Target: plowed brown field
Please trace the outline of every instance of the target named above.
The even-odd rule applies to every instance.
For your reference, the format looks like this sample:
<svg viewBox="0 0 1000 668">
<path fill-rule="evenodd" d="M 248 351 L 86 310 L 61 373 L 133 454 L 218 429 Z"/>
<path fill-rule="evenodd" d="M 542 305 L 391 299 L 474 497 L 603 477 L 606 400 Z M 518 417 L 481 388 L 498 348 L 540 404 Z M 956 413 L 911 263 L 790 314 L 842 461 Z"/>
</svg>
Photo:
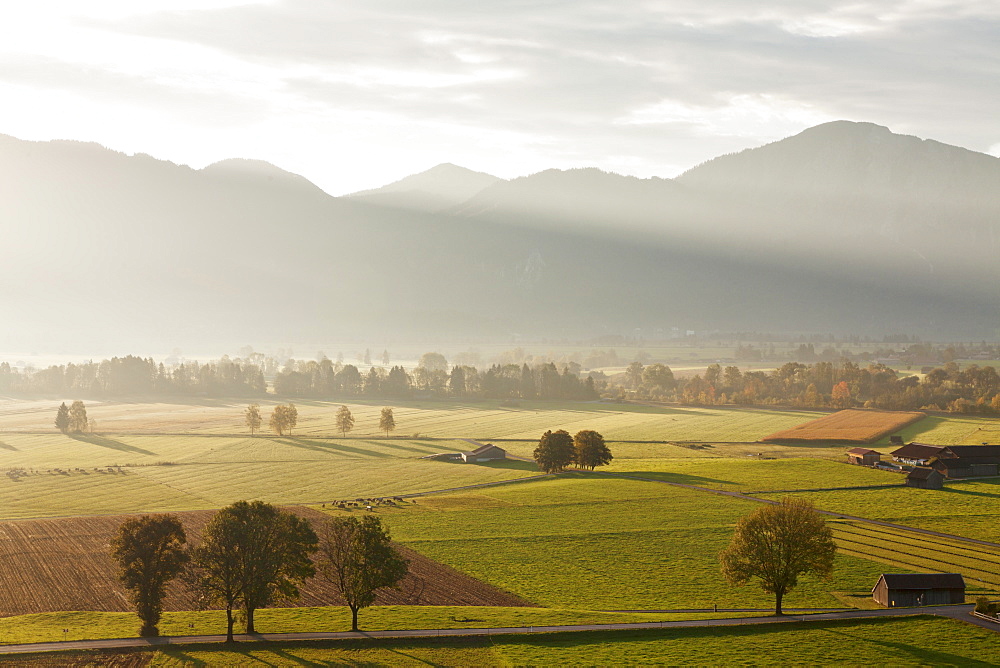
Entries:
<svg viewBox="0 0 1000 668">
<path fill-rule="evenodd" d="M 796 426 L 792 428 L 774 433 L 761 439 L 761 442 L 803 443 L 818 442 L 854 444 L 852 443 L 871 443 L 908 425 L 925 417 L 925 413 L 863 410 L 844 410 Z"/>
<path fill-rule="evenodd" d="M 116 578 L 116 567 L 109 555 L 110 540 L 126 516 L 79 517 L 0 522 L 0 616 L 62 611 L 131 611 L 127 594 Z M 410 562 L 409 573 L 398 590 L 382 590 L 377 597 L 377 605 L 455 605 L 519 607 L 533 604 L 470 577 L 397 544 L 396 546 Z M 291 607 L 338 605 L 345 604 L 332 585 L 319 576 L 305 582 L 300 600 L 287 604 Z M 174 581 L 168 591 L 164 609 L 173 611 L 196 609 L 196 594 L 181 582 Z M 189 542 L 199 540 L 202 529 L 215 511 L 176 512 L 183 521 Z M 324 517 L 320 512 L 296 507 L 295 512 L 315 522 Z"/>
</svg>

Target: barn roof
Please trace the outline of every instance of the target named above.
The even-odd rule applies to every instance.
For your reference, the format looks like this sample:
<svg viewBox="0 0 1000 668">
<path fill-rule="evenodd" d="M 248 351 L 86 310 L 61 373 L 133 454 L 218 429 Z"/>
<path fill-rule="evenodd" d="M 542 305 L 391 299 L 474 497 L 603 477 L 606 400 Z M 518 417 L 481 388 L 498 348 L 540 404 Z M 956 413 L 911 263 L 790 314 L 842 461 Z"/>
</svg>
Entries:
<svg viewBox="0 0 1000 668">
<path fill-rule="evenodd" d="M 481 454 L 491 449 L 504 450 L 492 444 L 485 444 L 473 450 L 470 454 Z"/>
<path fill-rule="evenodd" d="M 955 573 L 912 573 L 910 574 L 882 574 L 879 581 L 885 581 L 888 589 L 918 590 L 941 589 L 964 589 L 965 585 L 962 575 Z"/>
<path fill-rule="evenodd" d="M 907 480 L 927 480 L 933 472 L 935 474 L 935 469 L 928 467 L 914 467 L 907 476 Z"/>
<path fill-rule="evenodd" d="M 849 450 L 848 451 L 849 454 L 861 455 L 880 454 L 878 451 L 865 448 L 857 447 Z"/>
<path fill-rule="evenodd" d="M 907 459 L 929 459 L 939 454 L 945 447 L 913 442 L 905 445 L 890 453 L 892 457 Z"/>
<path fill-rule="evenodd" d="M 976 458 L 985 457 L 989 457 L 1000 461 L 1000 445 L 953 445 L 944 447 L 941 455 L 942 457 L 952 455 L 956 457 L 972 457 Z"/>
</svg>

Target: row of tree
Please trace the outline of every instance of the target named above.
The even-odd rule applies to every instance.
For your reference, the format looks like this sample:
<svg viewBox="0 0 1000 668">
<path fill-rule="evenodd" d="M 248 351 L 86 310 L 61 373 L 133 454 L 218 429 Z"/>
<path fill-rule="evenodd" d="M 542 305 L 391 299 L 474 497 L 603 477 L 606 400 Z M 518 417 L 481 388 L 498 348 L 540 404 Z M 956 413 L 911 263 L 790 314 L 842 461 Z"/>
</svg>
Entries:
<svg viewBox="0 0 1000 668">
<path fill-rule="evenodd" d="M 909 375 L 901 377 L 896 371 L 882 364 L 873 363 L 864 368 L 846 359 L 838 363 L 820 362 L 811 365 L 789 362 L 771 371 L 742 371 L 736 366 L 709 365 L 705 373 L 686 379 L 675 379 L 669 368 L 657 363 L 645 367 L 637 362 L 630 365 L 608 396 L 632 396 L 645 399 L 674 400 L 693 405 L 788 405 L 819 408 L 828 407 L 836 408 L 865 407 L 892 410 L 947 410 L 963 413 L 1000 414 L 1000 376 L 994 367 L 970 365 L 962 370 L 954 361 L 928 371 L 923 376 Z"/>
<path fill-rule="evenodd" d="M 290 435 L 292 430 L 297 424 L 298 413 L 296 408 L 292 403 L 275 406 L 269 420 L 269 426 L 278 436 Z M 335 422 L 338 430 L 346 437 L 347 433 L 353 429 L 355 422 L 352 412 L 346 405 L 341 405 L 336 413 Z M 244 412 L 244 420 L 252 435 L 256 434 L 263 422 L 259 404 L 254 403 L 249 405 Z M 396 428 L 392 407 L 383 407 L 380 414 L 379 431 L 386 431 L 386 436 Z"/>
<path fill-rule="evenodd" d="M 130 355 L 97 362 L 51 366 L 45 369 L 20 371 L 6 362 L 0 363 L 0 392 L 9 393 L 79 394 L 115 396 L 132 395 L 198 395 L 221 396 L 263 396 L 267 389 L 264 372 L 260 363 L 241 360 L 231 360 L 225 356 L 220 360 L 206 363 L 190 362 L 167 368 L 163 363 L 157 364 L 152 358 L 145 359 Z"/>
<path fill-rule="evenodd" d="M 417 394 L 440 397 L 504 399 L 596 399 L 602 386 L 592 374 L 582 379 L 578 369 L 566 364 L 560 371 L 552 362 L 535 366 L 511 364 L 494 365 L 482 371 L 472 366 L 453 366 L 450 371 L 440 367 L 418 366 L 410 372 L 400 366 L 390 368 L 372 367 L 364 375 L 353 365 L 340 365 L 325 359 L 319 362 L 310 361 L 287 365 L 274 377 L 274 391 L 278 396 L 319 398 L 337 396 L 384 398 L 404 398 Z"/>
<path fill-rule="evenodd" d="M 352 630 L 358 630 L 358 611 L 373 604 L 378 588 L 396 587 L 408 571 L 408 563 L 392 546 L 389 534 L 376 516 L 331 518 L 321 526 L 319 536 L 307 520 L 260 501 L 239 501 L 217 512 L 204 529 L 200 543 L 190 548 L 182 522 L 175 515 L 148 515 L 127 520 L 119 528 L 110 553 L 119 566 L 119 574 L 141 621 L 140 636 L 158 636 L 167 583 L 181 574 L 198 591 L 203 604 L 223 606 L 227 614 L 227 641 L 233 641 L 236 610 L 245 618 L 247 634 L 255 633 L 254 616 L 255 610 L 298 597 L 300 584 L 318 572 L 334 583 L 352 612 Z"/>
</svg>

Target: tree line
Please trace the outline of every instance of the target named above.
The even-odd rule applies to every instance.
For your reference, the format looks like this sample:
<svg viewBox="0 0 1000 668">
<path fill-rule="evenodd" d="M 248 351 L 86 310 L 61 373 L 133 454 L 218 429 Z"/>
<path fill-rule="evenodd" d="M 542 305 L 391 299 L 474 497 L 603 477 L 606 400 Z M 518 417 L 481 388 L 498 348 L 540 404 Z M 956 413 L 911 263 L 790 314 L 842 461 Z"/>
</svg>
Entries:
<svg viewBox="0 0 1000 668">
<path fill-rule="evenodd" d="M 903 376 L 881 363 L 870 363 L 865 368 L 845 359 L 837 363 L 819 362 L 812 364 L 789 362 L 771 371 L 743 371 L 737 366 L 709 365 L 705 373 L 686 379 L 676 379 L 668 367 L 661 364 L 644 365 L 633 362 L 618 380 L 614 380 L 604 396 L 672 401 L 693 405 L 786 405 L 813 408 L 845 408 L 860 407 L 890 410 L 937 410 L 961 413 L 1000 414 L 1000 375 L 993 366 L 970 365 L 962 369 L 955 361 L 926 371 L 923 377 L 912 375 Z"/>
<path fill-rule="evenodd" d="M 322 524 L 318 535 L 309 521 L 260 501 L 239 501 L 218 511 L 205 527 L 199 543 L 189 547 L 183 524 L 176 515 L 148 515 L 127 520 L 121 525 L 111 545 L 111 555 L 119 568 L 119 579 L 126 588 L 141 623 L 140 637 L 158 636 L 167 583 L 180 575 L 197 590 L 202 606 L 220 606 L 227 611 L 227 641 L 232 642 L 237 612 L 244 618 L 247 634 L 255 634 L 254 614 L 257 609 L 298 598 L 302 582 L 318 573 L 333 582 L 352 612 L 352 630 L 358 631 L 358 611 L 373 604 L 379 588 L 396 588 L 408 571 L 408 563 L 392 545 L 389 534 L 376 516 L 329 518 Z"/>
<path fill-rule="evenodd" d="M 0 393 L 30 393 L 104 395 L 199 395 L 222 396 L 263 396 L 268 389 L 261 364 L 224 357 L 217 361 L 204 363 L 190 362 L 168 368 L 162 363 L 157 364 L 152 358 L 145 359 L 130 355 L 97 362 L 51 366 L 41 370 L 18 370 L 6 362 L 0 363 Z"/>
<path fill-rule="evenodd" d="M 405 398 L 417 395 L 437 397 L 499 399 L 564 399 L 585 400 L 598 398 L 600 387 L 592 375 L 583 378 L 568 365 L 559 370 L 553 362 L 531 366 L 527 364 L 495 364 L 482 371 L 473 366 L 457 365 L 448 370 L 446 362 L 443 366 L 419 365 L 410 372 L 398 365 L 387 369 L 375 366 L 363 374 L 352 364 L 342 365 L 325 359 L 319 362 L 304 361 L 285 366 L 274 378 L 274 391 L 277 396 L 321 398 L 338 396 L 384 398 Z"/>
</svg>

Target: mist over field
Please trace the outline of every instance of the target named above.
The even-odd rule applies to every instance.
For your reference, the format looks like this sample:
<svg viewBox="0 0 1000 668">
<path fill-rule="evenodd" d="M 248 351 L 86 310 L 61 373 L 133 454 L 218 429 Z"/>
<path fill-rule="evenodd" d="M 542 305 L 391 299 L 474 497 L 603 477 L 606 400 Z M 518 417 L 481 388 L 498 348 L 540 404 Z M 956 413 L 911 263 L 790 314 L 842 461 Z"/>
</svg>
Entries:
<svg viewBox="0 0 1000 668">
<path fill-rule="evenodd" d="M 243 345 L 282 345 L 305 341 L 508 341 L 521 338 L 580 341 L 641 330 L 653 339 L 672 329 L 703 331 L 823 332 L 872 335 L 901 332 L 937 339 L 993 337 L 997 327 L 1000 229 L 1000 159 L 867 123 L 831 122 L 766 146 L 716 158 L 673 179 L 627 177 L 594 169 L 549 170 L 510 181 L 447 164 L 375 190 L 334 198 L 304 178 L 259 161 L 228 160 L 199 169 L 77 142 L 0 139 L 0 208 L 8 254 L 0 268 L 0 306 L 17 324 L 0 332 L 0 350 L 96 355 L 135 350 L 233 350 Z"/>
</svg>

